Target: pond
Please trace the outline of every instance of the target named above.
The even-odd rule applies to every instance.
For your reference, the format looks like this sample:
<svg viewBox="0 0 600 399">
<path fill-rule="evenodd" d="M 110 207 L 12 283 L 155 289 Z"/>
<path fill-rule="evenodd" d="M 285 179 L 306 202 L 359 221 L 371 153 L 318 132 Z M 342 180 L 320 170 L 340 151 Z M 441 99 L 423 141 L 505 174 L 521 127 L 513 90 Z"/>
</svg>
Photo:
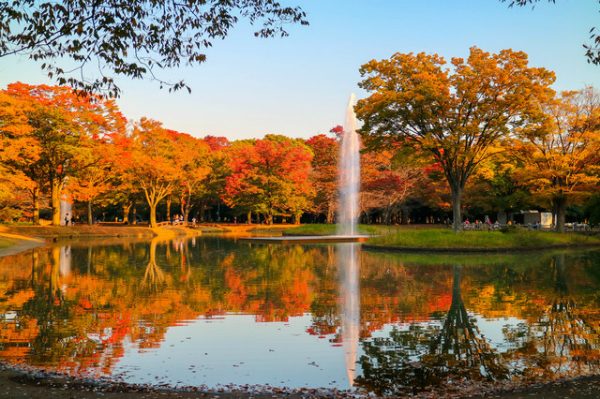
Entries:
<svg viewBox="0 0 600 399">
<path fill-rule="evenodd" d="M 464 392 L 471 387 L 521 385 L 600 373 L 600 251 L 479 256 L 386 254 L 363 251 L 358 243 L 289 245 L 248 243 L 222 236 L 192 238 L 74 242 L 53 245 L 0 260 L 0 361 L 19 367 L 41 369 L 73 376 L 156 386 L 208 390 L 290 392 L 342 392 L 394 395 L 422 392 Z"/>
</svg>

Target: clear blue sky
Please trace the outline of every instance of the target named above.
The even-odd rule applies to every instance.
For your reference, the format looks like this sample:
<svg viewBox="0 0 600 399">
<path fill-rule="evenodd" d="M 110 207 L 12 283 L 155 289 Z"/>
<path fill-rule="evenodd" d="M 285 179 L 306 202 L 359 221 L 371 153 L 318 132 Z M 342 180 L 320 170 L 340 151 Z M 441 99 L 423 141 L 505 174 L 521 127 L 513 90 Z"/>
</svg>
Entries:
<svg viewBox="0 0 600 399">
<path fill-rule="evenodd" d="M 159 72 L 159 76 L 175 82 L 183 77 L 192 88 L 192 95 L 186 92 L 169 93 L 152 81 L 130 81 L 121 77 L 119 81 L 123 93 L 117 104 L 128 119 L 136 120 L 144 116 L 160 121 L 168 128 L 200 137 L 208 135 L 224 136 L 231 140 L 247 138 L 261 138 L 266 134 L 280 134 L 296 138 L 308 138 L 344 123 L 345 110 L 350 93 L 355 92 L 358 98 L 366 97 L 367 93 L 358 89 L 357 84 L 360 80 L 359 67 L 370 60 L 388 58 L 396 52 L 418 52 L 437 53 L 448 61 L 453 57 L 466 57 L 472 45 L 493 53 L 508 48 L 527 52 L 531 66 L 544 67 L 556 73 L 555 90 L 577 90 L 588 84 L 600 88 L 600 67 L 588 64 L 584 56 L 583 43 L 589 42 L 589 30 L 599 22 L 600 4 L 591 0 L 558 0 L 554 6 L 544 0 L 533 9 L 529 7 L 509 9 L 506 3 L 491 0 L 282 0 L 282 5 L 300 5 L 308 15 L 310 26 L 290 26 L 288 38 L 260 39 L 253 36 L 253 28 L 245 23 L 238 25 L 224 41 L 217 41 L 207 53 L 208 61 L 200 67 Z M 0 59 L 0 88 L 16 80 L 31 84 L 54 83 L 46 78 L 35 63 L 24 58 L 10 57 Z"/>
</svg>

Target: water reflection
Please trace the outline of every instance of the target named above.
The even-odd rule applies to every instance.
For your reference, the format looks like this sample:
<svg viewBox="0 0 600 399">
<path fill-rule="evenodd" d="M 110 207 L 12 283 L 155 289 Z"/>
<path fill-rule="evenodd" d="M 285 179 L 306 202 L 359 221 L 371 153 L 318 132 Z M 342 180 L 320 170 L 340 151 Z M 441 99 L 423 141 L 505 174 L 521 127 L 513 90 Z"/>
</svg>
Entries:
<svg viewBox="0 0 600 399">
<path fill-rule="evenodd" d="M 338 254 L 337 263 L 340 269 L 340 295 L 342 302 L 342 317 L 343 321 L 342 332 L 342 336 L 344 343 L 345 358 L 348 374 L 348 378 L 350 386 L 354 386 L 355 373 L 360 327 L 360 297 L 359 274 L 359 244 L 353 243 L 340 245 L 338 249 Z"/>
<path fill-rule="evenodd" d="M 255 384 L 276 387 L 357 389 L 384 395 L 399 395 L 427 390 L 454 390 L 467 383 L 497 384 L 506 381 L 517 384 L 552 380 L 600 372 L 599 330 L 600 326 L 600 256 L 598 252 L 477 257 L 390 255 L 362 252 L 357 244 L 288 246 L 245 244 L 217 237 L 193 239 L 105 242 L 94 245 L 78 242 L 39 249 L 0 260 L 0 359 L 77 375 L 119 378 L 129 382 L 215 388 L 219 384 Z"/>
</svg>

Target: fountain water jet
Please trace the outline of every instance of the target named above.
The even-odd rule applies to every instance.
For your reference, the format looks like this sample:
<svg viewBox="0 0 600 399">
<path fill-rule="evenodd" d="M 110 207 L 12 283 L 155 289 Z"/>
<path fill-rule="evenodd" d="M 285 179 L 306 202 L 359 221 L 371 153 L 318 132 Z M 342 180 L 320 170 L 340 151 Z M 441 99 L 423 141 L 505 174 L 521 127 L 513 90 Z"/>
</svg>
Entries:
<svg viewBox="0 0 600 399">
<path fill-rule="evenodd" d="M 289 243 L 336 242 L 363 242 L 367 240 L 368 236 L 357 235 L 358 207 L 358 198 L 360 186 L 360 144 L 357 132 L 357 121 L 354 109 L 357 97 L 352 93 L 349 100 L 346 113 L 344 132 L 340 146 L 339 179 L 339 205 L 337 235 L 331 236 L 303 236 L 263 237 L 241 237 L 241 241 L 285 244 Z"/>
<path fill-rule="evenodd" d="M 349 100 L 347 109 L 343 136 L 340 147 L 340 157 L 339 170 L 340 174 L 339 183 L 339 215 L 338 235 L 356 235 L 357 229 L 358 205 L 358 196 L 360 185 L 360 150 L 358 137 L 356 116 L 354 110 L 354 105 L 356 101 L 356 95 L 352 93 Z"/>
</svg>

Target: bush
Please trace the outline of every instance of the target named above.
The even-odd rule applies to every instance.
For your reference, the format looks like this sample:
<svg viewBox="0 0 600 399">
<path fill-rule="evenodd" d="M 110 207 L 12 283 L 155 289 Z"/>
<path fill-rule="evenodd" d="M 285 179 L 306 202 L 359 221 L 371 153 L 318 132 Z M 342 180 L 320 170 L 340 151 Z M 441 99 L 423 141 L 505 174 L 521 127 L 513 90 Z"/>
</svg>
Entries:
<svg viewBox="0 0 600 399">
<path fill-rule="evenodd" d="M 0 221 L 4 222 L 5 223 L 12 223 L 17 221 L 23 217 L 23 211 L 16 208 L 7 207 L 0 209 Z"/>
<path fill-rule="evenodd" d="M 519 232 L 520 231 L 520 227 L 516 225 L 512 224 L 514 225 L 509 225 L 502 227 L 501 227 L 499 231 L 502 233 L 509 234 L 515 234 Z"/>
<path fill-rule="evenodd" d="M 600 225 L 600 195 L 594 195 L 588 202 L 585 207 L 584 211 L 584 215 L 588 218 L 588 222 L 590 226 L 596 226 Z"/>
</svg>

